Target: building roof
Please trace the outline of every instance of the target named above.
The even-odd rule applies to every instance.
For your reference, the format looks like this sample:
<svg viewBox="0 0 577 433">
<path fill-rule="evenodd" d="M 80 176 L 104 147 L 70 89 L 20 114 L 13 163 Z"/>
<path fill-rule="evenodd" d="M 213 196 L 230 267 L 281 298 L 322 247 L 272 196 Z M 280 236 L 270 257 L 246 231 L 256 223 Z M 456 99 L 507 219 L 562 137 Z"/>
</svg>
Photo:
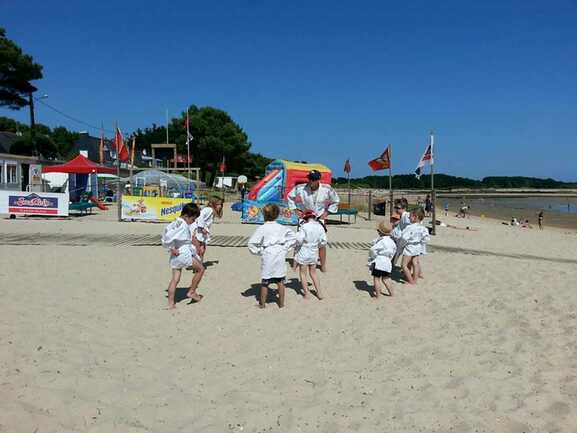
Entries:
<svg viewBox="0 0 577 433">
<path fill-rule="evenodd" d="M 0 131 L 0 153 L 4 153 L 6 154 L 10 153 L 11 145 L 12 147 L 13 143 L 20 139 L 20 136 L 15 133 L 6 131 Z"/>
</svg>

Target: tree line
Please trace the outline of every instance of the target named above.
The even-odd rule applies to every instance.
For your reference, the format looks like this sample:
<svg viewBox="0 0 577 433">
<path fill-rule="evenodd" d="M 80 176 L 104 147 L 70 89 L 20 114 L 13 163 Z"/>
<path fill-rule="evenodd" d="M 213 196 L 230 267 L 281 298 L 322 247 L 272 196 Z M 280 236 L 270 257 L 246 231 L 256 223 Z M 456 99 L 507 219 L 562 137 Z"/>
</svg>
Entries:
<svg viewBox="0 0 577 433">
<path fill-rule="evenodd" d="M 555 180 L 550 178 L 544 179 L 529 177 L 511 176 L 496 176 L 486 177 L 480 180 L 454 176 L 445 174 L 435 174 L 434 182 L 437 189 L 486 189 L 497 188 L 560 189 L 577 188 L 577 183 L 563 182 Z M 431 183 L 430 175 L 424 175 L 418 180 L 415 175 L 404 174 L 392 176 L 392 184 L 394 189 L 419 189 L 423 190 L 430 189 Z M 383 176 L 368 176 L 360 178 L 351 179 L 351 187 L 356 188 L 364 188 L 389 189 L 389 177 L 385 175 Z M 336 186 L 344 188 L 348 186 L 348 180 L 343 177 L 338 177 L 333 180 Z"/>
</svg>

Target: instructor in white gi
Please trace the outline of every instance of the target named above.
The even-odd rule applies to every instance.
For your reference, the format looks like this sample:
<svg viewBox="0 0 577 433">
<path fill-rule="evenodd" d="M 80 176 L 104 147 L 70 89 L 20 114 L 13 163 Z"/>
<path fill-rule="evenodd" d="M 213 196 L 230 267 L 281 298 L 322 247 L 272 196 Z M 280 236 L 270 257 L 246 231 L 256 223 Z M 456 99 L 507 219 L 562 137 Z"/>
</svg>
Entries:
<svg viewBox="0 0 577 433">
<path fill-rule="evenodd" d="M 307 174 L 308 183 L 295 186 L 290 192 L 287 197 L 289 208 L 295 212 L 300 219 L 305 211 L 310 211 L 315 214 L 318 221 L 322 223 L 326 231 L 326 219 L 330 213 L 337 213 L 340 200 L 337 194 L 331 186 L 320 182 L 321 174 L 318 170 L 312 170 Z M 326 246 L 319 248 L 319 256 L 321 264 L 321 271 L 326 272 Z"/>
</svg>

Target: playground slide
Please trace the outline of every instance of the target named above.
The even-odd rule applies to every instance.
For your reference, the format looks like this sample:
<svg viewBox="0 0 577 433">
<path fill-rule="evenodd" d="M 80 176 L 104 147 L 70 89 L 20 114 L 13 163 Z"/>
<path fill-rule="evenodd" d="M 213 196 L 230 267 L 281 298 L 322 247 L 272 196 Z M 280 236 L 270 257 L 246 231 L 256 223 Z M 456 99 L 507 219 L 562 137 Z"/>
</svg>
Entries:
<svg viewBox="0 0 577 433">
<path fill-rule="evenodd" d="M 102 210 L 106 210 L 108 209 L 106 205 L 102 202 L 98 200 L 93 196 L 90 196 L 90 201 L 95 204 L 98 208 Z"/>
<path fill-rule="evenodd" d="M 251 200 L 257 200 L 257 196 L 261 189 L 274 177 L 280 173 L 280 170 L 276 169 L 271 171 L 253 186 L 250 191 L 247 197 Z"/>
<path fill-rule="evenodd" d="M 283 182 L 283 172 L 278 172 L 270 181 L 260 189 L 257 195 L 257 200 L 263 202 L 276 202 L 281 201 L 282 196 Z"/>
</svg>

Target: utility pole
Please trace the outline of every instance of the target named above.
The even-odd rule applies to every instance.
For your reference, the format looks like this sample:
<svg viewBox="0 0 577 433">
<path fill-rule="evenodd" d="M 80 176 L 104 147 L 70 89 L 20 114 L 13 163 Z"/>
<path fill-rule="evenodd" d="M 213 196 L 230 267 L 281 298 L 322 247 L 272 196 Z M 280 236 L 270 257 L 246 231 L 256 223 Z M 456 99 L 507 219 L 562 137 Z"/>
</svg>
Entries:
<svg viewBox="0 0 577 433">
<path fill-rule="evenodd" d="M 29 92 L 29 96 L 30 116 L 30 135 L 31 141 L 33 148 L 33 153 L 36 157 L 37 155 L 37 149 L 35 137 L 35 124 L 34 105 L 34 101 L 33 92 Z"/>
</svg>

